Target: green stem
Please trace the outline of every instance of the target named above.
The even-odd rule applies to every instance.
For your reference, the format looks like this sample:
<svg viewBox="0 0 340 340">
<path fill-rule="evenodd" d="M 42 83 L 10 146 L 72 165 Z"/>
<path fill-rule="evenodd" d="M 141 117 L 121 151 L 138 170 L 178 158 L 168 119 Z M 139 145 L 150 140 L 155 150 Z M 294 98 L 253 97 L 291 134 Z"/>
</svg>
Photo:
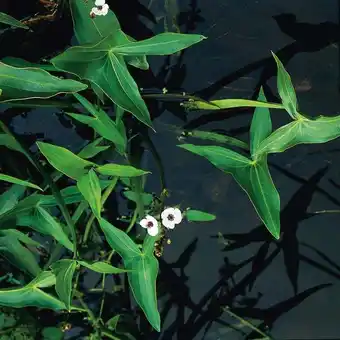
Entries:
<svg viewBox="0 0 340 340">
<path fill-rule="evenodd" d="M 101 327 L 98 321 L 99 321 L 95 316 L 94 314 L 84 301 L 80 292 L 75 290 L 75 296 L 78 300 L 80 304 L 86 312 L 88 314 L 88 318 L 98 337 L 101 338 L 100 336 L 101 334 L 106 336 L 114 340 L 121 340 L 120 338 L 116 337 L 112 334 L 106 330 Z"/>
<path fill-rule="evenodd" d="M 102 196 L 101 200 L 102 206 L 103 206 L 110 195 L 114 189 L 117 183 L 118 179 L 118 177 L 114 177 L 109 185 L 105 190 Z M 86 225 L 84 234 L 82 242 L 82 244 L 86 244 L 87 241 L 95 218 L 94 214 L 92 214 L 88 221 Z"/>
<path fill-rule="evenodd" d="M 119 338 L 105 331 L 102 331 L 101 334 L 104 335 L 109 338 L 115 340 L 121 340 L 121 338 Z"/>
<path fill-rule="evenodd" d="M 105 301 L 105 297 L 106 295 L 104 290 L 105 288 L 105 284 L 106 274 L 103 274 L 101 288 L 103 292 L 102 298 L 101 301 L 100 309 L 98 318 L 101 319 L 102 314 L 104 306 Z M 109 255 L 107 259 L 107 262 L 110 263 L 113 255 L 114 255 L 115 251 L 113 250 L 112 250 Z"/>
</svg>

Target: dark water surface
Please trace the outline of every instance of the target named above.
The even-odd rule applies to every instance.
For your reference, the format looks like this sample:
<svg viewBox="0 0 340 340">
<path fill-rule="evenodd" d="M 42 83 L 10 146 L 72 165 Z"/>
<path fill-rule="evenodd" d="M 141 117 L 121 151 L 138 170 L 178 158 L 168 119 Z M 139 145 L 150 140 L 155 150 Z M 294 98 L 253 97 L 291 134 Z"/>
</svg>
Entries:
<svg viewBox="0 0 340 340">
<path fill-rule="evenodd" d="M 160 301 L 160 311 L 168 306 L 169 297 L 173 303 L 163 325 L 162 335 L 149 335 L 147 339 L 203 339 L 205 327 L 210 326 L 204 339 L 243 339 L 242 335 L 222 323 L 238 323 L 220 310 L 229 305 L 238 316 L 253 319 L 253 324 L 270 326 L 273 337 L 279 339 L 319 339 L 340 338 L 339 323 L 340 279 L 340 220 L 337 214 L 308 215 L 308 213 L 328 209 L 340 209 L 340 164 L 339 160 L 340 140 L 316 146 L 303 145 L 269 157 L 273 179 L 281 197 L 283 235 L 278 243 L 274 241 L 261 224 L 247 196 L 229 176 L 216 169 L 205 160 L 176 147 L 178 135 L 171 126 L 198 128 L 206 130 L 221 129 L 247 142 L 252 110 L 228 110 L 221 112 L 192 112 L 187 114 L 177 105 L 169 105 L 163 113 L 153 111 L 154 103 L 149 102 L 157 134 L 150 132 L 150 136 L 161 158 L 165 173 L 167 187 L 172 191 L 167 204 L 180 204 L 216 214 L 217 218 L 213 223 L 182 224 L 171 234 L 172 244 L 167 246 L 161 262 L 160 280 L 168 293 Z M 206 99 L 231 98 L 254 98 L 260 85 L 264 86 L 269 100 L 276 101 L 276 70 L 269 51 L 275 52 L 286 66 L 297 89 L 298 100 L 302 112 L 312 116 L 339 114 L 338 1 L 304 0 L 287 1 L 269 0 L 249 1 L 195 0 L 181 1 L 180 12 L 190 11 L 190 7 L 200 11 L 197 15 L 202 19 L 191 27 L 190 33 L 206 34 L 208 39 L 186 51 L 179 66 L 173 68 L 166 81 L 161 77 L 155 78 L 165 59 L 161 57 L 149 58 L 153 74 L 147 73 L 141 79 L 141 87 L 166 87 L 171 92 L 183 91 L 196 94 Z M 38 134 L 57 144 L 78 150 L 85 141 L 59 117 L 57 109 L 29 111 L 26 116 L 17 116 L 11 120 L 11 126 L 17 134 Z M 140 39 L 162 31 L 162 23 L 155 24 L 138 13 L 147 13 L 136 1 L 124 1 L 112 5 L 126 32 Z M 67 45 L 71 38 L 65 20 L 64 35 L 60 34 L 54 50 Z M 282 111 L 272 111 L 272 119 L 275 127 L 287 122 L 287 114 Z M 154 0 L 151 10 L 157 19 L 164 15 L 160 0 Z M 11 55 L 25 57 L 25 48 L 7 43 Z M 143 163 L 154 172 L 159 172 L 150 154 L 146 152 Z M 147 183 L 146 191 L 158 191 L 160 187 L 156 176 Z M 181 31 L 186 31 L 186 14 L 182 13 L 179 20 Z M 225 234 L 226 247 L 215 237 L 219 232 Z M 202 300 L 206 294 L 212 298 L 209 308 Z M 51 24 L 51 32 L 57 36 L 58 28 Z M 39 50 L 34 50 L 32 59 L 39 57 Z M 43 49 L 52 54 L 53 45 Z M 145 0 L 141 3 L 147 7 L 150 1 Z M 1 56 L 10 54 L 4 50 Z"/>
</svg>

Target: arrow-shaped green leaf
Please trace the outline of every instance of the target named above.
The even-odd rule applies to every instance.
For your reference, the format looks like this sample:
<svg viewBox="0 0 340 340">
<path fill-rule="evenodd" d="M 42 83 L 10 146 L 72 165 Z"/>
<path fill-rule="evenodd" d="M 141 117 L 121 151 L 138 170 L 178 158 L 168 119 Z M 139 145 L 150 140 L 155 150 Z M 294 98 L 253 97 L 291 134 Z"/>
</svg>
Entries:
<svg viewBox="0 0 340 340">
<path fill-rule="evenodd" d="M 80 95 L 75 94 L 75 96 L 81 103 L 94 117 L 87 116 L 80 114 L 66 113 L 71 117 L 91 127 L 100 135 L 106 139 L 112 142 L 120 148 L 125 149 L 126 145 L 126 142 L 124 138 L 120 133 L 115 123 L 103 110 L 99 109 L 97 110 L 87 99 Z"/>
<path fill-rule="evenodd" d="M 15 177 L 3 174 L 0 173 L 0 181 L 4 181 L 28 187 L 33 188 L 38 190 L 43 191 L 43 189 L 36 185 L 27 181 L 16 178 Z"/>
<path fill-rule="evenodd" d="M 53 217 L 47 210 L 40 206 L 36 206 L 35 209 L 28 213 L 22 214 L 16 216 L 16 221 L 17 225 L 23 226 L 27 226 L 45 235 L 49 235 L 53 237 L 57 241 L 65 247 L 71 251 L 73 251 L 73 246 L 71 242 L 67 236 L 58 220 Z"/>
<path fill-rule="evenodd" d="M 160 331 L 160 316 L 157 307 L 156 282 L 158 271 L 158 262 L 153 253 L 152 242 L 147 241 L 148 246 L 141 252 L 138 247 L 128 235 L 102 218 L 99 222 L 107 241 L 113 249 L 117 251 L 123 259 L 125 269 L 132 271 L 128 273 L 128 277 L 130 286 L 136 301 L 142 309 L 151 325 L 158 331 Z"/>
<path fill-rule="evenodd" d="M 251 153 L 252 157 L 253 157 L 260 144 L 263 140 L 269 136 L 272 131 L 272 124 L 270 116 L 270 112 L 268 108 L 261 107 L 261 108 L 257 107 L 254 112 L 251 125 L 250 132 L 250 137 Z M 258 98 L 259 101 L 265 102 L 267 101 L 261 86 L 260 92 Z"/>
<path fill-rule="evenodd" d="M 282 101 L 282 103 L 286 110 L 293 119 L 295 119 L 298 117 L 297 106 L 297 99 L 294 87 L 291 80 L 290 76 L 277 56 L 272 52 L 274 58 L 277 65 L 277 85 L 278 91 Z"/>
<path fill-rule="evenodd" d="M 204 157 L 221 170 L 232 175 L 241 187 L 247 194 L 255 209 L 261 219 L 271 234 L 278 239 L 280 235 L 280 200 L 279 195 L 273 183 L 268 169 L 266 156 L 256 161 L 252 161 L 241 155 L 233 151 L 217 146 L 198 146 L 190 144 L 184 144 L 178 146 L 193 153 Z"/>
<path fill-rule="evenodd" d="M 97 43 L 86 46 L 81 46 L 73 47 L 51 60 L 54 66 L 61 70 L 74 74 L 83 79 L 87 79 L 93 83 L 98 87 L 115 103 L 119 106 L 130 112 L 138 119 L 145 124 L 151 127 L 152 125 L 148 110 L 139 92 L 138 87 L 128 70 L 123 57 L 115 54 L 111 50 L 115 45 L 115 40 L 113 35 L 104 38 L 104 39 Z"/>
<path fill-rule="evenodd" d="M 168 55 L 173 54 L 188 47 L 201 41 L 207 38 L 203 36 L 196 34 L 189 34 L 173 33 L 169 32 L 167 33 L 162 33 L 148 39 L 131 43 L 119 45 L 113 48 L 112 52 L 124 55 Z"/>
<path fill-rule="evenodd" d="M 103 175 L 111 176 L 124 177 L 136 177 L 148 174 L 150 172 L 139 169 L 129 165 L 123 165 L 111 163 L 100 166 L 99 166 L 95 168 L 96 171 Z"/>
<path fill-rule="evenodd" d="M 13 27 L 16 27 L 25 29 L 29 29 L 29 27 L 25 25 L 16 19 L 9 15 L 5 13 L 1 12 L 0 13 L 0 23 L 3 24 L 9 25 Z"/>
<path fill-rule="evenodd" d="M 66 308 L 65 304 L 61 301 L 51 295 L 46 293 L 38 288 L 41 282 L 40 280 L 35 279 L 25 286 L 20 288 L 0 290 L 0 305 L 11 307 L 20 308 L 32 306 L 40 308 L 46 308 L 58 311 L 59 310 L 65 310 Z"/>
<path fill-rule="evenodd" d="M 315 119 L 309 119 L 300 115 L 299 119 L 281 127 L 275 131 L 260 144 L 256 153 L 258 155 L 269 153 L 273 153 L 282 152 L 298 144 L 311 144 L 316 143 L 316 144 L 328 142 L 340 136 L 340 116 L 330 117 L 325 117 L 321 116 Z"/>
<path fill-rule="evenodd" d="M 94 170 L 91 169 L 88 173 L 81 177 L 77 182 L 77 187 L 91 207 L 93 214 L 98 218 L 100 218 L 101 210 L 102 206 L 101 199 L 101 189 L 99 180 Z"/>
<path fill-rule="evenodd" d="M 77 261 L 79 264 L 98 273 L 107 274 L 118 274 L 125 273 L 128 271 L 125 269 L 118 268 L 113 266 L 108 263 L 100 261 L 96 262 L 90 263 L 83 261 Z"/>
<path fill-rule="evenodd" d="M 37 144 L 41 152 L 46 158 L 51 165 L 56 169 L 64 174 L 69 177 L 76 180 L 80 178 L 88 172 L 88 169 L 95 165 L 93 163 L 88 161 L 81 158 L 65 148 L 54 145 L 49 143 L 37 142 Z"/>
<path fill-rule="evenodd" d="M 22 244 L 22 239 L 26 238 L 27 236 L 19 231 L 15 230 L 2 230 L 0 233 L 0 252 L 5 258 L 19 269 L 29 273 L 30 275 L 34 276 L 38 275 L 41 270 L 37 261 L 36 258 L 31 251 Z"/>
<path fill-rule="evenodd" d="M 0 98 L 0 102 L 6 102 L 16 100 L 21 100 L 43 98 L 49 98 L 62 93 L 74 93 L 86 89 L 87 85 L 71 79 L 63 79 L 53 76 L 46 71 L 38 68 L 19 68 L 7 65 L 0 61 L 0 87 L 2 91 Z"/>
<path fill-rule="evenodd" d="M 63 259 L 54 263 L 51 267 L 54 274 L 56 278 L 55 288 L 60 300 L 64 302 L 67 309 L 70 310 L 71 308 L 72 283 L 72 282 L 77 263 L 76 261 L 67 259 Z"/>
</svg>

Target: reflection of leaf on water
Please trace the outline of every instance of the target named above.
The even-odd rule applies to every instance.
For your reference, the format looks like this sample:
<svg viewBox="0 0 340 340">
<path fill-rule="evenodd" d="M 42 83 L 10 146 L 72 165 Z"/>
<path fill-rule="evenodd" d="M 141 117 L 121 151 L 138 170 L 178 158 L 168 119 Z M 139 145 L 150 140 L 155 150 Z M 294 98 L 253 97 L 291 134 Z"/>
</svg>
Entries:
<svg viewBox="0 0 340 340">
<path fill-rule="evenodd" d="M 259 319 L 264 321 L 258 328 L 263 330 L 264 328 L 271 329 L 274 323 L 277 319 L 302 303 L 306 299 L 321 290 L 328 287 L 332 286 L 332 284 L 320 284 L 306 290 L 284 301 L 280 302 L 273 306 L 266 309 L 256 308 L 232 308 L 233 312 L 240 316 L 255 319 Z"/>
<path fill-rule="evenodd" d="M 228 240 L 230 245 L 225 247 L 225 251 L 230 251 L 234 249 L 238 249 L 246 246 L 254 242 L 263 242 L 276 245 L 279 253 L 282 249 L 287 274 L 292 285 L 295 293 L 298 291 L 297 283 L 299 266 L 299 242 L 296 235 L 300 222 L 313 216 L 306 212 L 309 206 L 320 181 L 326 173 L 329 168 L 325 167 L 319 170 L 304 183 L 293 196 L 281 212 L 282 236 L 280 242 L 275 242 L 262 230 L 262 226 L 259 226 L 247 233 L 239 234 L 223 234 L 224 238 Z M 266 246 L 262 245 L 256 258 L 256 264 L 253 263 L 253 269 L 263 264 L 267 258 Z M 253 281 L 248 284 L 250 289 L 254 283 Z"/>
<path fill-rule="evenodd" d="M 300 243 L 300 244 L 305 247 L 308 248 L 313 251 L 321 258 L 337 271 L 339 272 L 339 279 L 340 277 L 340 266 L 338 265 L 327 256 L 320 251 L 316 248 L 303 242 Z"/>
</svg>

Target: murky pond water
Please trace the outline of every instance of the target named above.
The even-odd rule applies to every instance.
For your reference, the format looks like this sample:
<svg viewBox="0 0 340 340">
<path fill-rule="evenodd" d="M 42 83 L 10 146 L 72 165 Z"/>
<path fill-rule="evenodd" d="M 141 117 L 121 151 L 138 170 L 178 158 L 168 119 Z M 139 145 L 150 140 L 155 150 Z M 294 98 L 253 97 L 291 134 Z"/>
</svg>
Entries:
<svg viewBox="0 0 340 340">
<path fill-rule="evenodd" d="M 256 325 L 268 326 L 275 339 L 320 339 L 340 337 L 338 311 L 340 291 L 339 215 L 335 213 L 311 214 L 316 211 L 339 209 L 340 199 L 340 140 L 314 146 L 303 145 L 269 157 L 273 179 L 281 196 L 283 236 L 279 242 L 274 241 L 259 220 L 247 196 L 230 176 L 219 171 L 202 158 L 192 155 L 177 147 L 179 134 L 173 126 L 214 130 L 223 130 L 247 142 L 252 110 L 225 110 L 221 112 L 185 112 L 176 104 L 167 104 L 162 112 L 153 111 L 155 104 L 149 102 L 157 133 L 149 134 L 160 156 L 171 195 L 167 203 L 180 204 L 216 214 L 217 218 L 213 223 L 183 224 L 171 234 L 172 244 L 166 247 L 161 263 L 160 283 L 165 294 L 160 300 L 160 310 L 164 312 L 163 330 L 161 334 L 149 334 L 147 339 L 240 339 L 250 332 L 246 325 L 239 332 L 227 325 L 239 323 L 222 309 L 229 306 L 238 316 L 251 320 Z M 136 38 L 141 39 L 164 30 L 164 17 L 172 25 L 172 13 L 180 12 L 175 26 L 183 32 L 203 34 L 209 38 L 187 50 L 181 58 L 173 57 L 166 77 L 156 76 L 163 66 L 165 58 L 160 57 L 150 58 L 152 72 L 135 72 L 143 88 L 167 88 L 170 93 L 184 91 L 207 99 L 230 98 L 253 98 L 259 86 L 263 85 L 273 101 L 277 101 L 275 70 L 270 51 L 275 52 L 285 64 L 296 88 L 301 111 L 311 116 L 339 114 L 339 94 L 338 5 L 336 1 L 307 0 L 284 1 L 273 0 L 241 1 L 203 0 L 181 1 L 177 8 L 168 0 L 170 12 L 164 11 L 163 0 L 144 0 L 140 2 L 132 1 L 112 1 L 112 6 L 121 22 L 124 30 Z M 75 149 L 82 146 L 84 136 L 78 135 L 61 117 L 58 110 L 46 110 L 38 109 L 7 119 L 17 134 L 40 134 L 56 144 Z M 29 52 L 33 59 L 66 46 L 71 40 L 70 28 L 51 25 L 46 27 L 47 35 L 57 37 L 44 48 L 42 42 L 30 41 L 35 50 Z M 2 38 L 6 48 L 1 51 L 1 57 L 9 54 L 24 58 L 28 47 L 20 44 L 12 45 L 9 38 Z M 271 114 L 275 128 L 287 121 L 287 115 L 280 110 Z M 158 168 L 147 151 L 143 163 L 157 174 Z M 147 183 L 146 191 L 159 191 L 159 184 L 156 177 Z M 216 237 L 219 233 L 224 234 L 224 240 Z M 7 3 L 9 13 L 15 10 Z"/>
</svg>

